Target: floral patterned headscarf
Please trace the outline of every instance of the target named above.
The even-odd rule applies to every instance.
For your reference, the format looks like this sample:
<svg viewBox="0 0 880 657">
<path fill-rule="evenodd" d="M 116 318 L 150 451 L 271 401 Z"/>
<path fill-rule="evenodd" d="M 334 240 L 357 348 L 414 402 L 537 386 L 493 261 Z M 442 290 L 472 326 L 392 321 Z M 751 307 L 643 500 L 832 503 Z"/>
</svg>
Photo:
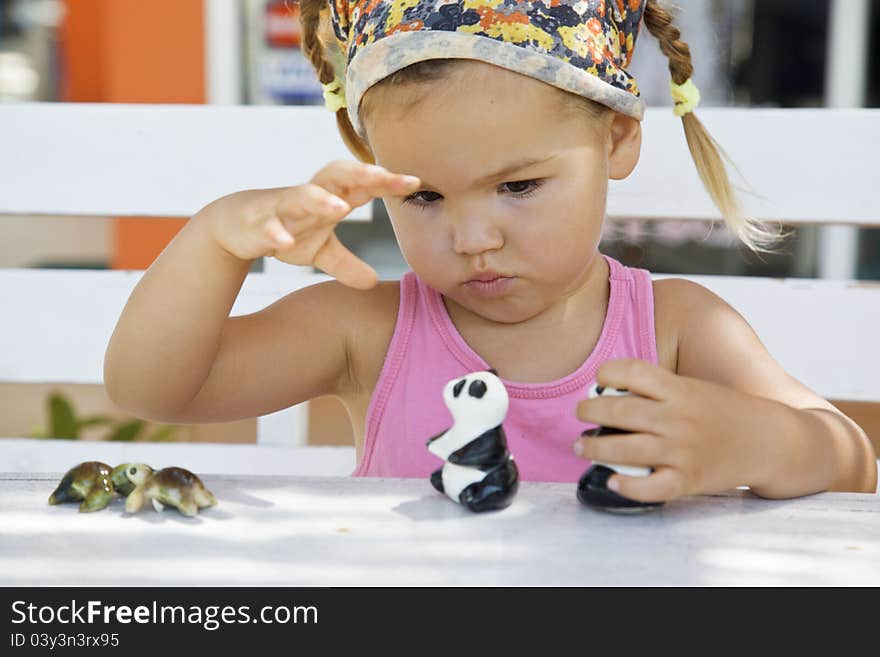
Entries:
<svg viewBox="0 0 880 657">
<path fill-rule="evenodd" d="M 625 69 L 630 63 L 646 0 L 329 0 L 333 27 L 338 43 L 336 62 L 338 81 L 334 90 L 342 91 L 352 124 L 363 137 L 364 133 L 358 118 L 358 106 L 366 90 L 395 71 L 424 60 L 458 58 L 482 61 L 541 80 L 562 89 L 594 100 L 624 114 L 640 120 L 645 112 L 635 80 Z"/>
</svg>

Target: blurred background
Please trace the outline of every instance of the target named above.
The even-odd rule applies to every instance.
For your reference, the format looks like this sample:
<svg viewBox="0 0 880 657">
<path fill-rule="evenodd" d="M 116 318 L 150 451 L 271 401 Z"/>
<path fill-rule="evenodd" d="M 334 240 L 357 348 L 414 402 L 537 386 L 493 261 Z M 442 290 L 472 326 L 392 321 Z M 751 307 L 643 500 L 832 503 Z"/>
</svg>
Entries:
<svg viewBox="0 0 880 657">
<path fill-rule="evenodd" d="M 321 88 L 299 48 L 298 4 L 287 0 L 0 0 L 0 102 L 76 102 L 266 104 L 322 104 Z M 691 48 L 703 106 L 782 107 L 880 107 L 880 0 L 677 0 L 677 23 Z M 738 246 L 723 226 L 691 221 L 641 222 L 612 221 L 607 224 L 602 250 L 629 265 L 647 268 L 656 273 L 713 274 L 880 279 L 880 229 L 789 227 L 791 235 L 777 254 L 756 256 Z M 41 218 L 6 216 L 0 218 L 0 267 L 31 267 L 145 269 L 187 219 Z M 109 402 L 100 386 L 14 385 L 0 382 L 0 436 L 52 434 L 53 414 L 78 418 L 99 415 L 115 422 L 81 426 L 68 418 L 66 431 L 88 439 L 160 439 L 254 443 L 257 421 L 171 428 L 140 426 Z M 380 201 L 376 203 L 375 221 L 344 223 L 338 231 L 342 241 L 376 268 L 382 278 L 398 278 L 406 269 Z M 668 69 L 652 37 L 642 30 L 632 68 L 648 106 L 669 106 Z M 317 444 L 350 444 L 351 431 L 346 414 L 336 399 L 324 398 L 310 406 L 310 439 Z M 876 436 L 880 431 L 877 411 L 839 403 Z M 824 260 L 820 246 L 831 239 L 844 244 L 852 256 L 845 263 Z M 830 28 L 834 11 L 855 13 L 858 30 L 843 34 Z M 226 34 L 226 47 L 207 49 L 205 34 L 212 29 Z"/>
</svg>

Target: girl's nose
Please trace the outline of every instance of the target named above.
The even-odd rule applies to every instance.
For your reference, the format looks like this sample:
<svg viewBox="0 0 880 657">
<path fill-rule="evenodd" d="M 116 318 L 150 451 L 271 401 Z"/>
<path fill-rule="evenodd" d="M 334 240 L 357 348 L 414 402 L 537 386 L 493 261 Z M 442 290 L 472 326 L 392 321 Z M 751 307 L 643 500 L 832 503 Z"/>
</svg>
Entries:
<svg viewBox="0 0 880 657">
<path fill-rule="evenodd" d="M 490 219 L 470 216 L 454 223 L 453 228 L 453 246 L 456 253 L 463 255 L 478 255 L 485 252 L 500 249 L 504 243 L 504 237 L 498 226 Z"/>
</svg>

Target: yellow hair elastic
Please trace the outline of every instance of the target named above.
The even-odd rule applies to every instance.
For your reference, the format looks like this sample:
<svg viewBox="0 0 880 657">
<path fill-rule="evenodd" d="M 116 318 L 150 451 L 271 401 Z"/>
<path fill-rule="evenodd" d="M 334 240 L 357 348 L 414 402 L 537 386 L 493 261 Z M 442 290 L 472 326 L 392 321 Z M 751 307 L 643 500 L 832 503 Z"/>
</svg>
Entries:
<svg viewBox="0 0 880 657">
<path fill-rule="evenodd" d="M 673 112 L 676 116 L 681 117 L 688 113 L 693 112 L 700 102 L 700 94 L 698 89 L 690 78 L 684 83 L 679 85 L 670 79 L 670 86 L 672 97 L 675 103 L 673 108 Z"/>
<path fill-rule="evenodd" d="M 346 107 L 346 100 L 343 82 L 338 76 L 331 82 L 323 85 L 323 95 L 326 107 L 335 114 L 340 109 Z"/>
</svg>

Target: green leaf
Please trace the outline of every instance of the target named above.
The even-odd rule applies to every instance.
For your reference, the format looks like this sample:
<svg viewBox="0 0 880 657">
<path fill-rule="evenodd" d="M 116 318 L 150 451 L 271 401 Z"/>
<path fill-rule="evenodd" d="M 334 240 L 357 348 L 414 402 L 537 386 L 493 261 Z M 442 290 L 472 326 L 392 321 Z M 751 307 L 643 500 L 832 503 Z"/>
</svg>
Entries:
<svg viewBox="0 0 880 657">
<path fill-rule="evenodd" d="M 119 423 L 107 439 L 111 441 L 133 441 L 146 425 L 146 421 L 137 419 Z"/>
<path fill-rule="evenodd" d="M 168 441 L 172 440 L 173 436 L 177 431 L 178 427 L 174 425 L 163 425 L 145 439 L 149 441 Z"/>
<path fill-rule="evenodd" d="M 48 400 L 49 418 L 50 429 L 49 430 L 49 437 L 63 439 L 61 438 L 72 439 L 78 438 L 78 428 L 74 410 L 71 404 L 64 396 L 59 393 L 51 393 Z"/>
<path fill-rule="evenodd" d="M 108 416 L 96 415 L 98 416 L 89 416 L 79 420 L 78 423 L 79 428 L 84 428 L 94 426 L 102 426 L 111 424 L 114 419 Z"/>
</svg>

